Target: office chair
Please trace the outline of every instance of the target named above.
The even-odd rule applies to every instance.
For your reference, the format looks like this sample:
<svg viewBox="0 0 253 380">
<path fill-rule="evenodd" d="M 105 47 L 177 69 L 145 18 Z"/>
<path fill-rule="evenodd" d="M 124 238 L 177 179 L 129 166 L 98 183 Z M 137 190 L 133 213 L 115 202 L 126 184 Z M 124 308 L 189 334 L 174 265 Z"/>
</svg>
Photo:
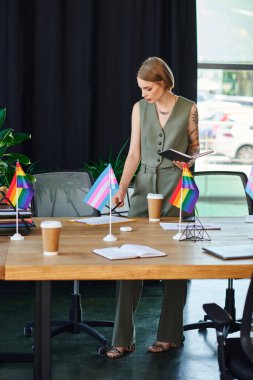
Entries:
<svg viewBox="0 0 253 380">
<path fill-rule="evenodd" d="M 253 214 L 253 204 L 251 199 L 245 191 L 245 187 L 248 179 L 246 174 L 242 172 L 230 171 L 204 171 L 193 173 L 195 182 L 199 189 L 199 197 L 195 209 L 195 215 L 199 217 L 210 217 L 214 216 L 219 217 L 231 217 L 239 216 L 243 217 L 249 214 Z M 226 289 L 225 306 L 225 310 L 231 315 L 233 323 L 229 331 L 238 331 L 240 328 L 240 321 L 236 321 L 235 297 L 233 285 L 233 279 L 228 279 L 228 288 Z M 203 330 L 207 328 L 215 328 L 213 322 L 209 321 L 207 316 L 204 316 L 204 320 L 196 323 L 190 324 L 184 326 L 184 331 L 195 329 Z"/>
<path fill-rule="evenodd" d="M 99 216 L 99 212 L 95 209 L 83 202 L 85 196 L 93 184 L 92 176 L 87 172 L 73 172 L 54 172 L 37 174 L 34 186 L 35 194 L 34 192 L 33 206 L 35 215 L 41 217 L 88 217 Z M 99 341 L 101 345 L 97 350 L 98 354 L 102 356 L 106 353 L 107 339 L 93 327 L 112 327 L 114 322 L 106 321 L 84 321 L 82 313 L 81 298 L 79 291 L 79 281 L 75 280 L 74 286 L 69 312 L 69 320 L 57 321 L 59 320 L 52 320 L 52 337 L 64 332 L 69 332 L 75 334 L 85 332 Z M 27 337 L 31 335 L 34 322 L 29 322 L 25 324 L 24 333 Z"/>
<path fill-rule="evenodd" d="M 232 379 L 245 380 L 253 380 L 253 328 L 252 330 L 253 322 L 253 277 L 252 278 L 248 290 L 244 307 L 243 315 L 241 324 L 240 337 L 234 338 L 227 338 L 232 319 L 230 315 L 223 309 L 215 303 L 207 304 L 203 304 L 203 309 L 215 325 L 216 330 L 219 368 L 221 380 L 228 380 Z"/>
</svg>

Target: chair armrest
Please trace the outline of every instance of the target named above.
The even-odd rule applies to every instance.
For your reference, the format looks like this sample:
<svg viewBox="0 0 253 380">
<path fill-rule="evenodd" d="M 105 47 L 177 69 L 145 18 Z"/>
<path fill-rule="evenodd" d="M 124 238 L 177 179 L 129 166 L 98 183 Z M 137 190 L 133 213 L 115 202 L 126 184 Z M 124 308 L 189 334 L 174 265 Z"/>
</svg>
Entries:
<svg viewBox="0 0 253 380">
<path fill-rule="evenodd" d="M 234 321 L 228 312 L 215 303 L 208 303 L 210 304 L 205 304 L 204 303 L 203 308 L 209 319 L 213 321 L 216 324 L 221 326 L 228 325 Z"/>
</svg>

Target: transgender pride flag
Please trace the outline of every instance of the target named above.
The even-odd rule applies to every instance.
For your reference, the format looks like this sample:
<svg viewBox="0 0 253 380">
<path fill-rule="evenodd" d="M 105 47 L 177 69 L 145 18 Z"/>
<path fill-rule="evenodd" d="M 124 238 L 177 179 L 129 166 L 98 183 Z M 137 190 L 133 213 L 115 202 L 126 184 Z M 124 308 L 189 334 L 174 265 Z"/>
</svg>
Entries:
<svg viewBox="0 0 253 380">
<path fill-rule="evenodd" d="M 85 195 L 84 201 L 93 207 L 102 212 L 103 207 L 109 202 L 110 198 L 115 194 L 118 189 L 118 185 L 117 180 L 113 171 L 110 163 L 97 179 L 86 196 Z"/>
<path fill-rule="evenodd" d="M 253 167 L 252 167 L 248 180 L 247 184 L 246 185 L 245 190 L 252 199 L 253 199 Z"/>
</svg>

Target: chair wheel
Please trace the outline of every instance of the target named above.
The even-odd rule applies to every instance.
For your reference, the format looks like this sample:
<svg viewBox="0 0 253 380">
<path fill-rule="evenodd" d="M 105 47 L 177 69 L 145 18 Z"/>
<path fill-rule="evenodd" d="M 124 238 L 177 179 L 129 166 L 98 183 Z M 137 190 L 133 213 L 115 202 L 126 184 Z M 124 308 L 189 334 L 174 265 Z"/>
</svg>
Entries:
<svg viewBox="0 0 253 380">
<path fill-rule="evenodd" d="M 107 351 L 106 347 L 104 346 L 99 346 L 97 349 L 97 354 L 100 356 L 105 356 Z"/>
<path fill-rule="evenodd" d="M 205 327 L 199 327 L 198 330 L 200 332 L 204 332 L 208 329 Z M 201 323 L 206 322 L 205 318 L 204 320 L 200 320 L 197 322 Z"/>
<path fill-rule="evenodd" d="M 28 326 L 24 327 L 24 336 L 32 336 L 33 334 L 33 328 L 31 327 L 26 327 Z"/>
</svg>

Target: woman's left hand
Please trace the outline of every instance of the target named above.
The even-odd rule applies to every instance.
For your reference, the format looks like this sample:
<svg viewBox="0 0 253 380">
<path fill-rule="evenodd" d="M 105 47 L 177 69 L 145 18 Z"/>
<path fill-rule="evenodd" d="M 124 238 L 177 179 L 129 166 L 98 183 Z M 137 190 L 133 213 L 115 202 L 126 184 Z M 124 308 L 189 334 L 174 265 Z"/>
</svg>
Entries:
<svg viewBox="0 0 253 380">
<path fill-rule="evenodd" d="M 183 170 L 184 163 L 188 168 L 190 167 L 194 164 L 194 160 L 192 160 L 190 161 L 187 163 L 186 163 L 179 161 L 173 161 L 173 162 L 179 169 Z"/>
</svg>

